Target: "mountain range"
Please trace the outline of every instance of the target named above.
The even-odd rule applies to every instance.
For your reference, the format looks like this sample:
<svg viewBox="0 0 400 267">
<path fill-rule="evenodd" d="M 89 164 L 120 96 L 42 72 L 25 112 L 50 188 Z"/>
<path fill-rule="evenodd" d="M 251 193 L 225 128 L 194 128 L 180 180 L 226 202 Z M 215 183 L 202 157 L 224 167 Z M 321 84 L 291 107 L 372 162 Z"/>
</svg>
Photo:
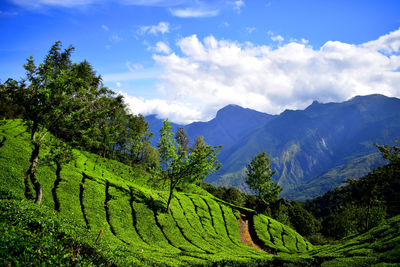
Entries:
<svg viewBox="0 0 400 267">
<path fill-rule="evenodd" d="M 192 142 L 196 136 L 203 135 L 206 142 L 214 146 L 219 145 L 223 146 L 218 158 L 222 164 L 222 168 L 212 176 L 206 177 L 205 181 L 219 186 L 234 186 L 247 193 L 251 192 L 244 182 L 246 166 L 256 154 L 265 151 L 271 159 L 273 167 L 278 172 L 273 177 L 284 189 L 281 196 L 297 200 L 304 200 L 318 196 L 340 185 L 348 177 L 358 178 L 366 174 L 373 168 L 384 163 L 374 143 L 394 145 L 395 140 L 400 140 L 400 99 L 387 97 L 382 95 L 356 96 L 348 101 L 337 103 L 320 103 L 315 101 L 304 110 L 286 110 L 278 115 L 272 115 L 233 105 L 229 105 L 218 111 L 215 118 L 207 122 L 196 122 L 183 126 Z M 151 129 L 156 135 L 154 139 L 158 140 L 157 134 L 163 122 L 154 115 L 146 117 Z M 173 124 L 175 128 L 182 125 Z"/>
</svg>

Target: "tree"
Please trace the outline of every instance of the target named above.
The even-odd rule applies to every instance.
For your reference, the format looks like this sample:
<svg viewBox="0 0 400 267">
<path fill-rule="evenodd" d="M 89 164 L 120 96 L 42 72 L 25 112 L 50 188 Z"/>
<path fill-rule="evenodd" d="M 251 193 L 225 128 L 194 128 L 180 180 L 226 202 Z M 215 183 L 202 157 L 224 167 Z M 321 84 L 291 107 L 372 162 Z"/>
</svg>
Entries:
<svg viewBox="0 0 400 267">
<path fill-rule="evenodd" d="M 23 111 L 23 107 L 16 103 L 13 103 L 12 97 L 11 92 L 12 94 L 12 90 L 10 92 L 10 87 L 12 88 L 12 86 L 6 86 L 9 83 L 14 81 L 10 79 L 5 82 L 5 84 L 0 84 L 0 119 L 4 119 L 2 120 L 8 119 L 19 118 L 21 115 Z"/>
<path fill-rule="evenodd" d="M 13 102 L 23 107 L 22 118 L 31 136 L 30 140 L 33 147 L 29 162 L 29 167 L 25 174 L 24 180 L 26 185 L 28 177 L 33 185 L 36 194 L 35 203 L 40 204 L 42 199 L 42 188 L 35 176 L 36 170 L 39 160 L 40 151 L 45 141 L 46 136 L 50 133 L 64 141 L 71 141 L 79 140 L 90 131 L 91 124 L 101 117 L 105 111 L 101 100 L 110 96 L 114 93 L 102 85 L 101 77 L 97 76 L 88 62 L 74 63 L 70 60 L 73 49 L 72 45 L 61 52 L 61 42 L 56 42 L 51 48 L 44 61 L 36 66 L 32 56 L 28 59 L 24 67 L 26 71 L 26 78 L 18 82 L 11 80 L 6 81 L 7 92 L 11 92 Z M 28 186 L 26 186 L 26 196 L 30 195 Z"/>
<path fill-rule="evenodd" d="M 395 145 L 391 147 L 392 146 L 386 145 L 379 145 L 375 144 L 375 146 L 379 149 L 382 154 L 382 157 L 387 160 L 388 160 L 390 164 L 397 166 L 400 166 L 400 142 L 398 141 L 396 141 L 397 146 Z"/>
<path fill-rule="evenodd" d="M 212 173 L 219 169 L 221 165 L 217 159 L 216 156 L 219 151 L 220 147 L 212 147 L 204 143 L 203 139 L 201 137 L 189 151 L 184 151 L 179 143 L 177 143 L 172 132 L 171 133 L 172 127 L 166 119 L 160 131 L 160 139 L 158 143 L 158 147 L 160 159 L 160 167 L 153 169 L 155 177 L 161 179 L 164 184 L 169 183 L 169 195 L 166 209 L 168 213 L 175 188 L 179 185 L 191 183 L 198 183 L 207 175 Z"/>
<path fill-rule="evenodd" d="M 188 151 L 189 147 L 189 140 L 186 133 L 185 129 L 182 127 L 178 127 L 177 132 L 175 136 L 175 139 L 179 146 L 179 153 L 182 154 Z"/>
<path fill-rule="evenodd" d="M 256 155 L 247 167 L 245 181 L 251 189 L 255 191 L 258 196 L 265 202 L 272 202 L 277 200 L 282 189 L 277 182 L 271 182 L 271 177 L 277 172 L 271 169 L 271 164 L 270 159 L 266 156 L 266 152 L 261 153 Z"/>
</svg>

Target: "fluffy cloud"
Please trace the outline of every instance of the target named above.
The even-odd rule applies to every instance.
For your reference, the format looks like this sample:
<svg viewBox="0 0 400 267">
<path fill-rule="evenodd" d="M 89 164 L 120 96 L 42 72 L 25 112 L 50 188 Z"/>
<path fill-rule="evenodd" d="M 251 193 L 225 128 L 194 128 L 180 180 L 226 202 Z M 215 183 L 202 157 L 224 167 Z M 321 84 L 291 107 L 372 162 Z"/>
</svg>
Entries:
<svg viewBox="0 0 400 267">
<path fill-rule="evenodd" d="M 154 59 L 163 70 L 160 79 L 159 88 L 167 100 L 147 100 L 134 98 L 129 101 L 134 104 L 135 111 L 146 114 L 157 113 L 163 117 L 168 116 L 172 121 L 183 122 L 210 119 L 218 109 L 228 104 L 236 104 L 268 113 L 277 114 L 286 109 L 303 109 L 316 99 L 322 102 L 342 101 L 354 96 L 376 93 L 400 97 L 400 72 L 397 71 L 400 66 L 400 56 L 397 55 L 400 48 L 400 29 L 373 41 L 358 45 L 344 43 L 330 40 L 319 49 L 315 49 L 303 42 L 291 42 L 275 48 L 264 45 L 256 46 L 249 43 L 244 44 L 223 40 L 218 40 L 210 36 L 201 41 L 194 35 L 178 40 L 179 53 L 164 55 L 153 55 Z"/>
<path fill-rule="evenodd" d="M 127 5 L 148 6 L 164 7 L 168 6 L 172 6 L 179 5 L 186 2 L 183 0 L 119 0 L 119 2 L 120 2 Z"/>
<path fill-rule="evenodd" d="M 241 8 L 245 6 L 245 4 L 243 0 L 236 0 L 238 1 L 234 1 L 233 4 L 233 8 L 239 15 L 241 11 Z"/>
<path fill-rule="evenodd" d="M 201 112 L 196 110 L 191 106 L 183 103 L 169 100 L 161 99 L 150 99 L 150 100 L 139 97 L 130 96 L 120 91 L 119 94 L 123 95 L 125 100 L 133 114 L 139 114 L 139 113 L 147 115 L 152 114 L 157 114 L 159 118 L 167 118 L 171 121 L 180 123 L 185 124 L 192 122 L 193 118 L 200 119 L 201 117 Z"/>
<path fill-rule="evenodd" d="M 155 50 L 156 52 L 168 54 L 172 51 L 171 50 L 167 44 L 163 42 L 160 41 L 156 43 Z"/>
<path fill-rule="evenodd" d="M 12 0 L 14 3 L 20 6 L 31 8 L 38 8 L 42 6 L 52 6 L 71 7 L 82 6 L 94 3 L 102 2 L 102 0 L 61 0 L 63 1 L 55 0 L 38 0 L 34 1 L 30 0 Z"/>
<path fill-rule="evenodd" d="M 190 8 L 178 9 L 169 9 L 171 14 L 174 16 L 182 18 L 192 18 L 207 17 L 211 17 L 216 16 L 219 14 L 219 10 L 217 9 L 194 8 L 192 8 L 188 7 Z"/>
<path fill-rule="evenodd" d="M 37 8 L 43 6 L 52 6 L 71 7 L 82 6 L 91 4 L 96 3 L 103 3 L 107 1 L 103 0 L 11 0 L 16 4 L 25 7 L 33 8 Z M 181 0 L 119 0 L 115 1 L 125 5 L 148 6 L 165 7 L 169 7 L 183 4 L 189 1 Z"/>
<path fill-rule="evenodd" d="M 159 33 L 164 34 L 169 32 L 169 23 L 167 22 L 159 22 L 157 25 L 145 26 L 140 27 L 139 32 L 141 34 L 149 33 L 155 35 L 156 35 Z"/>
</svg>

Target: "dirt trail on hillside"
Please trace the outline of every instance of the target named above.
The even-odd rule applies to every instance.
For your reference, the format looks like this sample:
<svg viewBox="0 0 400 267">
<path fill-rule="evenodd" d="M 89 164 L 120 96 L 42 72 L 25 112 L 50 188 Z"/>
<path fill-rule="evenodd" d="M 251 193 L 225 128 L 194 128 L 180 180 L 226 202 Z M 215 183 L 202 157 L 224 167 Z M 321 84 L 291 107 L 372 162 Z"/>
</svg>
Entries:
<svg viewBox="0 0 400 267">
<path fill-rule="evenodd" d="M 254 242 L 250 234 L 249 230 L 248 219 L 246 215 L 244 214 L 240 214 L 241 218 L 241 219 L 238 220 L 238 223 L 239 231 L 241 239 L 241 243 L 245 244 L 252 247 L 262 251 L 264 251 L 263 249 Z"/>
</svg>

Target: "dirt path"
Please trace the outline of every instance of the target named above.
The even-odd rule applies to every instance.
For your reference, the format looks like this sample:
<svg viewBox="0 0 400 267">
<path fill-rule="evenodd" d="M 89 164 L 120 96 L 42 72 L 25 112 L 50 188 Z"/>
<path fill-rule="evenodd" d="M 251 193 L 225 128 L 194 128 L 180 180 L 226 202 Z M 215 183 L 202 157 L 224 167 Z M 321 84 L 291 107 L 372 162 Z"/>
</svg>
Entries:
<svg viewBox="0 0 400 267">
<path fill-rule="evenodd" d="M 252 247 L 262 251 L 264 251 L 261 247 L 256 244 L 255 243 L 252 238 L 249 231 L 248 219 L 245 214 L 240 214 L 241 218 L 238 221 L 239 232 L 241 237 L 241 243 L 245 244 Z"/>
</svg>

